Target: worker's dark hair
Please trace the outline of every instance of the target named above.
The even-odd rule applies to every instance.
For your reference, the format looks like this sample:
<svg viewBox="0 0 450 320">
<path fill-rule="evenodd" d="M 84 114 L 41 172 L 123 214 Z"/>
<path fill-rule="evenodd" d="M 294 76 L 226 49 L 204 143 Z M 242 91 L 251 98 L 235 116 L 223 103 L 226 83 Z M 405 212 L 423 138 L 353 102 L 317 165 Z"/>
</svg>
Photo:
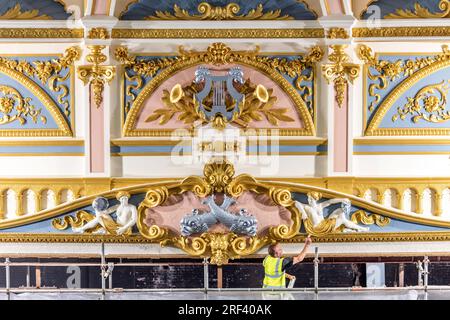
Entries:
<svg viewBox="0 0 450 320">
<path fill-rule="evenodd" d="M 273 243 L 275 244 L 271 244 L 268 248 L 268 252 L 270 256 L 275 257 L 275 247 L 279 244 L 277 243 Z"/>
</svg>

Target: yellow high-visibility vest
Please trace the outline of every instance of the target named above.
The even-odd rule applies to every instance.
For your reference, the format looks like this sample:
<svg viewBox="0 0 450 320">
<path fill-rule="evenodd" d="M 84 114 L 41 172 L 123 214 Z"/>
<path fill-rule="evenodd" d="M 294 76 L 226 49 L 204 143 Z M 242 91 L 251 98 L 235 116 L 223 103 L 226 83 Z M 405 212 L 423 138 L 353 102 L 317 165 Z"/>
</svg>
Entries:
<svg viewBox="0 0 450 320">
<path fill-rule="evenodd" d="M 276 258 L 269 255 L 264 259 L 263 264 L 265 272 L 265 275 L 263 283 L 263 288 L 285 288 L 285 274 L 282 270 L 282 266 L 284 258 Z"/>
</svg>

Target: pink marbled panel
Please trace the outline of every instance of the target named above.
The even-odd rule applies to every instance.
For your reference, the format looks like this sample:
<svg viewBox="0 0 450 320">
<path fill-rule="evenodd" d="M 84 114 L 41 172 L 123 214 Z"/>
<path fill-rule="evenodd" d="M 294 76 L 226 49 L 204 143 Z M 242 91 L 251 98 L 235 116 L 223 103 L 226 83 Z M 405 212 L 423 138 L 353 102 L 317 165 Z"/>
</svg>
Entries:
<svg viewBox="0 0 450 320">
<path fill-rule="evenodd" d="M 99 107 L 96 106 L 93 96 L 94 96 L 92 85 L 90 87 L 90 107 L 89 105 L 90 113 L 90 138 L 90 172 L 95 173 L 100 173 L 104 171 L 105 166 L 104 159 L 105 155 L 104 144 L 104 108 L 103 101 Z"/>
<path fill-rule="evenodd" d="M 110 13 L 106 11 L 110 10 L 109 9 L 109 2 L 112 0 L 95 0 L 93 4 L 93 15 L 107 15 Z"/>
<path fill-rule="evenodd" d="M 161 101 L 162 94 L 164 89 L 170 91 L 173 86 L 179 83 L 183 86 L 190 84 L 194 77 L 194 73 L 198 66 L 194 66 L 178 73 L 164 82 L 152 95 L 145 100 L 144 105 L 141 112 L 138 116 L 136 127 L 138 129 L 164 129 L 189 128 L 189 125 L 186 125 L 182 122 L 177 120 L 175 115 L 167 124 L 160 126 L 157 121 L 149 122 L 144 122 L 156 109 L 164 107 Z M 240 66 L 244 72 L 244 78 L 250 78 L 253 83 L 258 84 L 262 84 L 267 88 L 273 88 L 273 93 L 278 99 L 274 106 L 280 108 L 289 108 L 286 114 L 296 121 L 290 122 L 279 122 L 279 128 L 302 128 L 303 125 L 296 107 L 287 94 L 273 81 L 270 78 L 255 70 L 245 66 Z M 250 123 L 248 127 L 255 128 L 277 128 L 277 126 L 272 126 L 264 117 L 264 120 Z M 228 69 L 233 66 L 228 65 L 221 68 Z M 215 66 L 207 66 L 213 69 L 220 69 Z"/>
<path fill-rule="evenodd" d="M 169 228 L 174 233 L 179 234 L 180 230 L 180 222 L 183 217 L 190 213 L 193 208 L 199 209 L 201 213 L 209 211 L 209 207 L 200 203 L 203 199 L 197 197 L 191 192 L 187 192 L 182 195 L 172 196 L 167 200 L 167 204 L 155 208 L 147 209 L 145 223 L 149 226 L 153 224 Z M 236 213 L 242 208 L 247 209 L 249 213 L 255 216 L 258 222 L 258 234 L 266 233 L 269 227 L 282 224 L 291 225 L 292 221 L 290 217 L 291 213 L 286 209 L 270 203 L 270 199 L 264 195 L 258 195 L 252 192 L 244 192 L 229 209 L 230 212 Z M 210 232 L 225 232 L 229 231 L 223 224 L 216 224 L 210 228 Z M 223 202 L 223 196 L 217 193 L 217 203 Z"/>
<path fill-rule="evenodd" d="M 348 172 L 348 110 L 347 91 L 345 92 L 344 101 L 342 107 L 339 107 L 335 100 L 334 107 L 334 172 Z"/>
<path fill-rule="evenodd" d="M 342 5 L 342 1 L 340 0 L 325 0 L 328 2 L 329 10 L 330 10 L 329 14 L 342 14 L 344 13 L 344 9 Z"/>
</svg>

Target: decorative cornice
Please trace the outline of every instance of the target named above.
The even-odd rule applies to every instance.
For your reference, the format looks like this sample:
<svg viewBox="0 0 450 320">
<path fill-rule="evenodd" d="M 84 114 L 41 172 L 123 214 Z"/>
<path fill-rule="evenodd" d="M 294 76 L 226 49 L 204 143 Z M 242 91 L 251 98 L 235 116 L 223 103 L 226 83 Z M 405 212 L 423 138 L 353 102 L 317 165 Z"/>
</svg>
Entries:
<svg viewBox="0 0 450 320">
<path fill-rule="evenodd" d="M 136 39 L 212 39 L 224 38 L 228 39 L 239 38 L 325 38 L 324 28 L 300 28 L 298 29 L 112 29 L 112 38 L 121 39 L 131 38 Z"/>
<path fill-rule="evenodd" d="M 450 232 L 446 231 L 443 232 L 440 231 L 436 232 L 412 232 L 390 233 L 344 233 L 337 235 L 330 235 L 314 238 L 314 243 L 329 243 L 364 242 L 389 242 L 434 241 L 450 241 Z M 301 243 L 305 241 L 305 236 L 298 236 L 292 239 L 280 241 L 284 243 Z"/>
<path fill-rule="evenodd" d="M 91 234 L 85 235 L 71 234 L 15 233 L 0 233 L 0 243 L 117 243 L 156 244 L 160 241 L 148 239 L 140 235 L 132 235 L 127 237 L 110 235 L 97 235 Z M 314 243 L 337 243 L 364 242 L 399 242 L 450 241 L 450 232 L 442 232 L 413 232 L 391 233 L 341 233 L 334 235 L 323 236 L 314 238 Z M 278 241 L 282 243 L 303 243 L 305 239 L 305 235 L 298 235 L 291 239 L 285 239 Z"/>
<path fill-rule="evenodd" d="M 450 18 L 450 0 L 440 0 L 438 7 L 442 12 L 436 12 L 432 13 L 426 8 L 422 6 L 417 1 L 414 5 L 414 10 L 402 9 L 398 9 L 393 13 L 386 14 L 383 18 L 386 19 L 408 19 L 427 18 L 431 18 L 435 19 L 442 18 Z"/>
<path fill-rule="evenodd" d="M 147 61 L 143 60 L 136 60 L 135 56 L 130 56 L 126 48 L 122 47 L 117 48 L 115 56 L 125 67 L 132 68 L 137 74 L 148 76 L 156 75 L 135 98 L 124 125 L 124 136 L 169 136 L 173 130 L 163 129 L 135 129 L 135 122 L 145 100 L 158 86 L 175 72 L 202 63 L 211 63 L 217 65 L 232 63 L 238 63 L 258 69 L 280 85 L 282 89 L 291 96 L 304 123 L 304 128 L 279 130 L 278 135 L 315 135 L 314 121 L 305 103 L 297 91 L 303 78 L 300 73 L 307 67 L 321 60 L 324 52 L 318 47 L 313 47 L 305 57 L 290 61 L 258 55 L 258 47 L 252 51 L 235 51 L 221 43 L 213 43 L 204 51 L 187 51 L 180 47 L 178 55 L 173 58 L 155 59 Z M 286 74 L 296 78 L 294 87 L 287 81 L 282 74 Z M 269 129 L 265 134 L 269 134 Z"/>
<path fill-rule="evenodd" d="M 0 28 L 0 38 L 84 38 L 84 29 L 55 28 Z"/>
<path fill-rule="evenodd" d="M 355 38 L 373 38 L 396 37 L 446 37 L 450 36 L 450 26 L 430 26 L 424 27 L 410 26 L 405 27 L 387 27 L 373 28 L 361 27 L 352 29 L 352 36 Z"/>
<path fill-rule="evenodd" d="M 4 13 L 0 15 L 0 20 L 50 20 L 54 19 L 52 17 L 45 14 L 40 15 L 39 10 L 35 9 L 31 10 L 23 11 L 22 10 L 20 3 L 16 3 L 16 5 L 12 8 L 11 8 Z"/>
</svg>

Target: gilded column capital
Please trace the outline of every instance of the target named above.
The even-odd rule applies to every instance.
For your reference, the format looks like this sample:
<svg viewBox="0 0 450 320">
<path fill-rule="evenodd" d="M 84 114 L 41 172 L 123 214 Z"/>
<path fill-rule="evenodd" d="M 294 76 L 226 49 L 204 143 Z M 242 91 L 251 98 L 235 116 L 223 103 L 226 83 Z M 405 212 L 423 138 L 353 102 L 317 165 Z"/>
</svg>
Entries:
<svg viewBox="0 0 450 320">
<path fill-rule="evenodd" d="M 91 64 L 87 65 L 79 66 L 77 72 L 78 76 L 83 82 L 86 86 L 88 83 L 93 87 L 95 105 L 99 108 L 103 100 L 103 95 L 104 87 L 106 83 L 110 83 L 114 77 L 116 72 L 116 67 L 108 65 L 102 65 L 107 59 L 106 55 L 101 52 L 106 47 L 103 45 L 88 45 L 90 52 L 86 57 L 86 61 Z"/>
</svg>

